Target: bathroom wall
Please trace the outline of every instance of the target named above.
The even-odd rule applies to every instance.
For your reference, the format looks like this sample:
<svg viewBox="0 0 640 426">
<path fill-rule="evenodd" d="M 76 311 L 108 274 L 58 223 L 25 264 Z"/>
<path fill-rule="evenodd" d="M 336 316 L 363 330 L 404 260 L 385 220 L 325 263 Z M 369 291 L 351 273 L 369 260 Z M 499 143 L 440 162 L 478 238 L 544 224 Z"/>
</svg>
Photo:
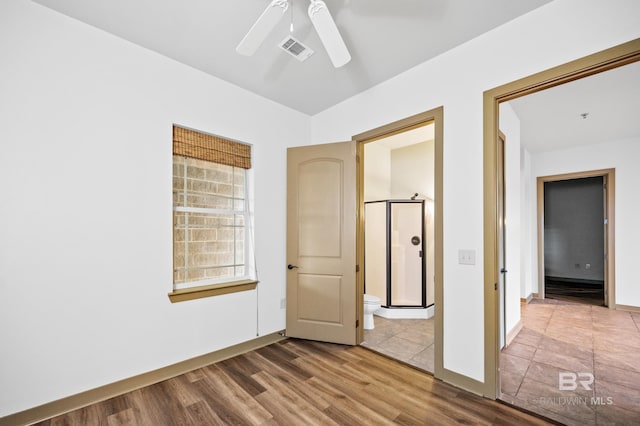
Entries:
<svg viewBox="0 0 640 426">
<path fill-rule="evenodd" d="M 364 145 L 364 201 L 370 201 L 385 200 L 391 198 L 391 156 L 390 149 L 381 143 L 372 142 Z"/>
<path fill-rule="evenodd" d="M 434 197 L 434 141 L 431 140 L 391 150 L 391 198 L 398 199 L 409 199 L 415 192 L 419 193 L 419 198 L 427 197 L 433 199 Z"/>
</svg>

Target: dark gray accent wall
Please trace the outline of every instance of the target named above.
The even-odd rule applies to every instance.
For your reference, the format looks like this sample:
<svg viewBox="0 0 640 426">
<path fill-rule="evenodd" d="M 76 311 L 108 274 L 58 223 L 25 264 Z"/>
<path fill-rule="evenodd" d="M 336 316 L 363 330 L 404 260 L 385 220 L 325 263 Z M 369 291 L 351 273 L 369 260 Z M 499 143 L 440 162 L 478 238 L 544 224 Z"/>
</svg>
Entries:
<svg viewBox="0 0 640 426">
<path fill-rule="evenodd" d="M 559 277 L 574 279 L 604 281 L 604 226 L 603 181 L 602 176 L 553 182 L 546 182 L 544 188 L 544 248 L 545 276 Z"/>
</svg>

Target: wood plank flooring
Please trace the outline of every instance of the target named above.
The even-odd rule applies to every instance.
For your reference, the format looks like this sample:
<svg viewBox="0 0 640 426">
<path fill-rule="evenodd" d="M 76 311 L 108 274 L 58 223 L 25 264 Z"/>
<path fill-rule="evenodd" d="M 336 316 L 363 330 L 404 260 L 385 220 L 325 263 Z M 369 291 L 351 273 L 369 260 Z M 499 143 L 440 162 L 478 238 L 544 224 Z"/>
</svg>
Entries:
<svg viewBox="0 0 640 426">
<path fill-rule="evenodd" d="M 468 424 L 543 425 L 548 423 L 498 402 L 485 399 L 445 384 L 422 372 L 358 346 L 354 347 L 289 339 L 188 373 L 39 423 L 43 425 L 371 425 L 375 424 L 428 425 Z"/>
</svg>

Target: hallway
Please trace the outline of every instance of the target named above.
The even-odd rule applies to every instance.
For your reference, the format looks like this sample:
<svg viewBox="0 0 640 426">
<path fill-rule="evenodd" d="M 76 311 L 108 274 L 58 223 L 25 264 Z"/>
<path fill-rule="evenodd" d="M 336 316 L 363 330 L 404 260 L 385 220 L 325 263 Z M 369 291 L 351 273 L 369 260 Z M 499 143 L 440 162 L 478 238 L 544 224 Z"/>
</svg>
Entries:
<svg viewBox="0 0 640 426">
<path fill-rule="evenodd" d="M 597 306 L 548 299 L 544 300 L 534 299 L 531 303 L 522 305 L 522 316 L 523 328 L 513 341 L 500 355 L 502 400 L 569 425 L 637 424 L 640 414 L 640 313 L 615 310 Z M 561 373 L 565 380 L 560 383 Z"/>
</svg>

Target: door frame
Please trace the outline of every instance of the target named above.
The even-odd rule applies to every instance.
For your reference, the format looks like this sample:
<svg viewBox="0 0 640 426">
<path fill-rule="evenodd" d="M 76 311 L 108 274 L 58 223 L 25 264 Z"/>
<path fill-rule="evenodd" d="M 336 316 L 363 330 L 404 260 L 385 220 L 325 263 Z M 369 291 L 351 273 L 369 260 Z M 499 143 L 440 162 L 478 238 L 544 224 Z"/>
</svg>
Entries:
<svg viewBox="0 0 640 426">
<path fill-rule="evenodd" d="M 537 206 L 538 282 L 538 293 L 535 297 L 545 299 L 545 290 L 544 235 L 544 183 L 593 177 L 603 177 L 605 186 L 604 203 L 605 218 L 607 222 L 605 226 L 604 251 L 605 255 L 604 268 L 604 280 L 605 302 L 610 309 L 615 309 L 615 228 L 615 168 L 562 174 L 537 177 Z"/>
<path fill-rule="evenodd" d="M 507 281 L 506 272 L 507 247 L 506 228 L 505 224 L 506 220 L 506 155 L 506 137 L 502 131 L 498 130 L 497 163 L 497 211 L 498 215 L 497 219 L 498 231 L 498 265 L 499 269 L 498 282 L 498 291 L 499 303 L 501 307 L 499 315 L 501 324 L 499 331 L 499 345 L 501 349 L 508 345 L 507 338 L 507 314 L 506 285 Z M 502 260 L 502 265 L 499 264 Z"/>
<path fill-rule="evenodd" d="M 357 313 L 359 320 L 359 324 L 363 324 L 364 266 L 364 144 L 432 123 L 434 124 L 434 234 L 435 243 L 434 254 L 435 259 L 434 272 L 435 277 L 434 288 L 435 331 L 434 340 L 435 355 L 434 364 L 434 376 L 446 380 L 448 375 L 443 366 L 443 218 L 443 123 L 444 107 L 441 106 L 353 136 L 352 140 L 356 142 L 356 159 L 357 175 L 356 179 L 357 201 L 357 234 L 356 238 L 357 278 Z M 364 327 L 358 327 L 356 341 L 359 345 L 364 339 Z"/>
<path fill-rule="evenodd" d="M 640 61 L 640 38 L 605 50 L 491 89 L 484 92 L 483 97 L 483 228 L 484 242 L 483 246 L 484 258 L 484 380 L 481 393 L 488 398 L 496 399 L 499 395 L 499 351 L 498 347 L 499 311 L 498 295 L 495 287 L 498 281 L 497 250 L 497 148 L 499 104 L 520 97 L 635 62 Z"/>
</svg>

